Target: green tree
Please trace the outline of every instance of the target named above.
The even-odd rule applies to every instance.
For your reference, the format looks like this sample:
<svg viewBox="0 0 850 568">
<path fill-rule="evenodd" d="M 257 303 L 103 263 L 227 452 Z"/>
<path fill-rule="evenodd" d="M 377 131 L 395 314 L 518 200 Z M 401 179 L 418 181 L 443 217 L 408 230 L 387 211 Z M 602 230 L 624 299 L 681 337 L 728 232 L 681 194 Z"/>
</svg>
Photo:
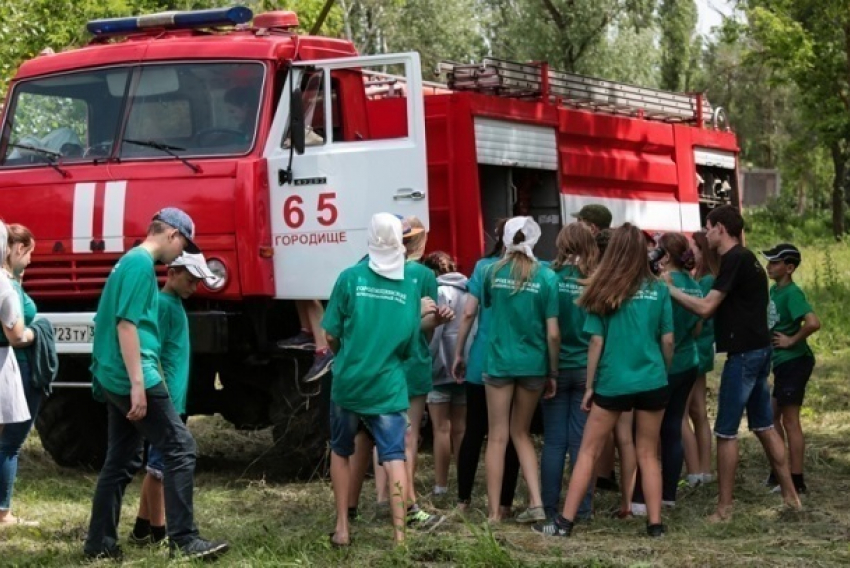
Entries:
<svg viewBox="0 0 850 568">
<path fill-rule="evenodd" d="M 691 52 L 699 49 L 700 45 L 696 36 L 696 28 L 698 16 L 695 2 L 691 0 L 661 0 L 658 12 L 661 51 L 660 58 L 660 86 L 665 89 L 675 91 L 688 90 L 690 86 L 688 82 L 690 68 L 692 63 Z"/>
</svg>

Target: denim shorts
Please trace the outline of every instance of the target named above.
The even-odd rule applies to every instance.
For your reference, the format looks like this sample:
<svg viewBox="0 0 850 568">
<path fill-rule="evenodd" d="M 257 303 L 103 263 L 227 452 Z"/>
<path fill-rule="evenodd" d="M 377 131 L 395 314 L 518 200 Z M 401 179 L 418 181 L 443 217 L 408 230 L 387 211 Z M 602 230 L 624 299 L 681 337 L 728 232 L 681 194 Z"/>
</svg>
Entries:
<svg viewBox="0 0 850 568">
<path fill-rule="evenodd" d="M 331 401 L 330 415 L 331 437 L 330 446 L 332 451 L 339 456 L 348 457 L 354 453 L 356 436 L 359 431 L 365 430 L 376 445 L 379 463 L 398 460 L 405 461 L 405 436 L 409 423 L 406 411 L 377 415 L 362 415 L 345 409 Z"/>
<path fill-rule="evenodd" d="M 429 392 L 426 399 L 428 404 L 450 404 L 453 406 L 461 406 L 466 405 L 466 392 L 465 385 L 461 384 L 446 384 L 444 385 L 436 385 L 431 392 Z"/>
<path fill-rule="evenodd" d="M 488 386 L 499 387 L 510 385 L 514 385 L 530 391 L 538 391 L 543 390 L 546 385 L 547 377 L 543 376 L 503 377 L 494 377 L 486 374 L 482 376 L 484 384 Z"/>
<path fill-rule="evenodd" d="M 733 439 L 737 438 L 739 425 L 746 409 L 749 430 L 756 432 L 763 431 L 773 427 L 773 414 L 768 379 L 770 371 L 772 348 L 766 347 L 759 349 L 728 355 L 722 371 L 721 380 L 718 395 L 718 407 L 714 430 L 715 436 L 720 438 Z"/>
</svg>

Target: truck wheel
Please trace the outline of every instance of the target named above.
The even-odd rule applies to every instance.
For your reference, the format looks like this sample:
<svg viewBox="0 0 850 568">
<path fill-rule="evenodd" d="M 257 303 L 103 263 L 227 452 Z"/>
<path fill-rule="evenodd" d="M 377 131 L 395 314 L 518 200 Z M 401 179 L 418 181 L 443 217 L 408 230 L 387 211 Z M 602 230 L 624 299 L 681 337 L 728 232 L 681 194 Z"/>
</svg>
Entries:
<svg viewBox="0 0 850 568">
<path fill-rule="evenodd" d="M 94 400 L 89 389 L 58 387 L 44 402 L 36 421 L 36 426 L 42 445 L 58 465 L 66 467 L 87 467 L 99 470 L 104 463 L 107 446 L 107 411 L 105 405 Z"/>
<path fill-rule="evenodd" d="M 319 385 L 299 385 L 300 377 L 281 376 L 274 380 L 271 396 L 270 417 L 273 423 L 273 437 L 283 476 L 300 479 L 311 479 L 315 477 L 324 477 L 327 473 L 329 465 L 327 454 L 329 435 L 329 412 L 330 372 L 321 381 L 321 391 L 317 393 Z"/>
</svg>

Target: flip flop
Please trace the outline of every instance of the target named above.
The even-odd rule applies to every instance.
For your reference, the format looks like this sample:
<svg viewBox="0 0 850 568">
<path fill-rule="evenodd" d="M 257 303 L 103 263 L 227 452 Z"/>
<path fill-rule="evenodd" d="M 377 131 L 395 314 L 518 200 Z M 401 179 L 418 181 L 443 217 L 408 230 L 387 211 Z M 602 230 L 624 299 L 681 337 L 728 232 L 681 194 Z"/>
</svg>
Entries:
<svg viewBox="0 0 850 568">
<path fill-rule="evenodd" d="M 341 543 L 334 540 L 335 532 L 328 533 L 329 541 L 332 547 L 338 548 L 342 548 L 351 547 L 353 539 L 349 538 L 349 541 L 346 543 Z"/>
</svg>

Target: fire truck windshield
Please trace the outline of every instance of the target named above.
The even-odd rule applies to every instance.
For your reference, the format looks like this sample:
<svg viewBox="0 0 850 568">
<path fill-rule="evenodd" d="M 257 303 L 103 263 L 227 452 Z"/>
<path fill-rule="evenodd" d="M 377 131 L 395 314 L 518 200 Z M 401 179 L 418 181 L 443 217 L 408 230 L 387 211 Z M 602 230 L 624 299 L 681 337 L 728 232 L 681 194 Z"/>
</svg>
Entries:
<svg viewBox="0 0 850 568">
<path fill-rule="evenodd" d="M 55 75 L 21 82 L 13 90 L 4 129 L 4 140 L 1 166 L 10 167 L 38 166 L 49 167 L 50 163 L 103 162 L 110 160 L 163 159 L 163 153 L 157 146 L 179 149 L 176 153 L 181 157 L 241 155 L 250 151 L 254 144 L 265 72 L 264 65 L 256 62 L 196 62 L 118 67 Z M 128 143 L 127 139 L 152 142 L 144 145 Z"/>
</svg>

